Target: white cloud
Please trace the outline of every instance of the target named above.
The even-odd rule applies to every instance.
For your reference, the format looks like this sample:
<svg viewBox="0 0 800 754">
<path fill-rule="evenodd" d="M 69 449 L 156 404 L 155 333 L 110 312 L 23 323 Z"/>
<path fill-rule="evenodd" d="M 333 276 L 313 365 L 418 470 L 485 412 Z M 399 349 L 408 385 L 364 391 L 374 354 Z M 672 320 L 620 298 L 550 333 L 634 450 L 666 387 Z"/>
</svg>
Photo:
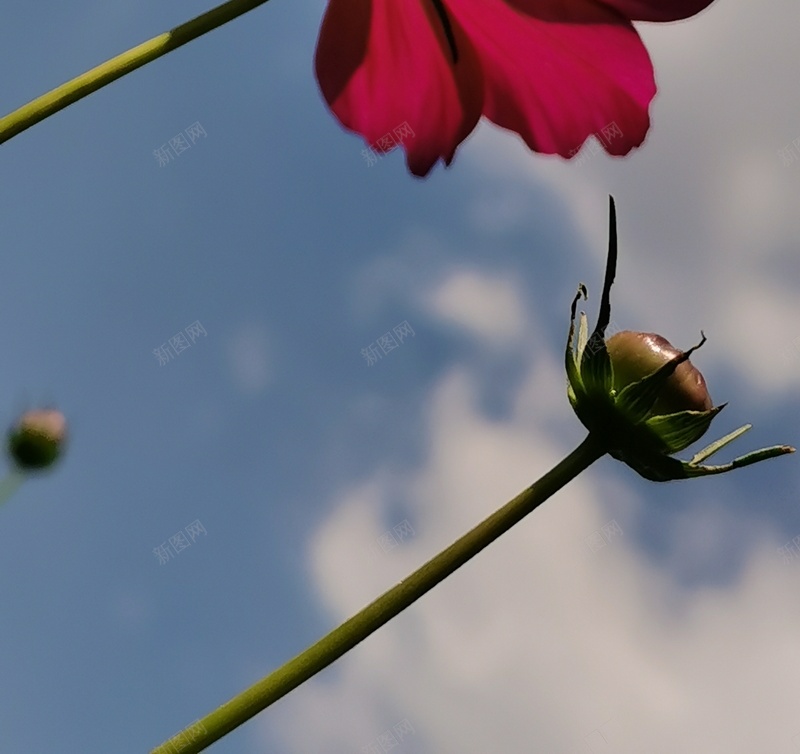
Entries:
<svg viewBox="0 0 800 754">
<path fill-rule="evenodd" d="M 415 226 L 407 229 L 406 236 L 396 247 L 381 255 L 377 255 L 354 276 L 349 299 L 357 317 L 371 321 L 393 299 L 407 300 L 409 290 L 417 288 L 422 281 L 428 286 L 442 278 L 441 261 L 449 255 L 448 245 L 428 229 Z"/>
<path fill-rule="evenodd" d="M 789 0 L 778 1 L 766 15 L 760 6 L 740 0 L 712 4 L 700 17 L 676 24 L 639 24 L 639 29 L 654 62 L 659 90 L 650 111 L 653 125 L 644 146 L 622 161 L 599 153 L 580 165 L 541 155 L 531 155 L 516 136 L 484 125 L 458 156 L 477 172 L 481 192 L 491 191 L 487 179 L 509 194 L 514 185 L 550 186 L 570 208 L 600 271 L 606 250 L 608 193 L 616 197 L 621 261 L 614 306 L 628 328 L 660 332 L 677 345 L 693 345 L 701 328 L 709 337 L 701 362 L 735 372 L 755 389 L 777 400 L 800 391 L 800 349 L 788 346 L 800 317 L 800 300 L 793 284 L 800 271 L 800 223 L 795 198 L 800 190 L 800 159 L 787 167 L 778 152 L 800 133 L 795 99 L 786 93 L 795 86 L 786 66 L 797 59 L 797 30 L 800 26 L 800 6 Z M 522 202 L 509 223 L 520 222 L 526 211 Z"/>
<path fill-rule="evenodd" d="M 328 670 L 281 701 L 281 708 L 265 714 L 263 736 L 279 736 L 281 752 L 361 752 L 383 732 L 406 719 L 415 731 L 397 752 L 599 752 L 672 754 L 677 751 L 740 754 L 770 750 L 791 752 L 791 738 L 800 732 L 794 692 L 800 657 L 793 649 L 800 611 L 795 595 L 797 571 L 776 558 L 776 535 L 756 519 L 739 513 L 688 483 L 676 483 L 675 494 L 694 496 L 698 513 L 673 520 L 670 560 L 656 563 L 636 546 L 635 528 L 646 507 L 606 458 Z M 480 378 L 467 368 L 455 367 L 441 379 L 425 402 L 427 462 L 404 476 L 380 469 L 339 492 L 332 513 L 310 541 L 311 572 L 321 601 L 335 624 L 347 618 L 498 507 L 559 460 L 568 448 L 552 438 L 569 434 L 580 439 L 565 400 L 558 354 L 539 353 L 516 396 L 514 417 L 507 423 L 490 420 L 479 411 Z M 723 555 L 734 545 L 743 561 L 739 579 L 724 587 L 681 589 L 675 576 Z M 385 553 L 375 548 L 378 537 L 401 518 L 410 521 L 416 534 Z M 613 519 L 622 531 L 594 553 L 586 540 Z M 401 514 L 389 506 L 400 498 L 405 506 Z"/>
<path fill-rule="evenodd" d="M 692 501 L 691 513 L 670 518 L 666 556 L 658 562 L 637 546 L 636 523 L 648 510 L 631 476 L 613 474 L 605 459 L 317 679 L 295 691 L 262 723 L 264 736 L 280 734 L 282 752 L 361 752 L 379 733 L 406 718 L 417 731 L 397 752 L 564 752 L 751 754 L 756 751 L 800 752 L 797 686 L 798 565 L 781 563 L 775 548 L 786 538 L 714 494 L 727 486 L 675 482 L 674 493 Z M 484 126 L 458 154 L 462 170 L 472 170 L 480 187 L 548 184 L 571 209 L 600 270 L 607 246 L 607 193 L 617 196 L 622 257 L 614 306 L 621 316 L 642 322 L 638 329 L 661 331 L 677 345 L 693 343 L 701 326 L 710 337 L 701 361 L 731 369 L 746 383 L 775 401 L 799 387 L 800 361 L 787 358 L 786 343 L 800 312 L 791 277 L 776 272 L 800 236 L 795 202 L 800 185 L 800 166 L 782 166 L 777 151 L 800 134 L 793 77 L 800 6 L 789 0 L 775 3 L 767 14 L 759 4 L 727 0 L 685 24 L 641 26 L 657 70 L 660 91 L 652 110 L 654 127 L 644 148 L 625 161 L 597 155 L 582 166 L 526 153 L 517 138 Z M 556 462 L 568 448 L 554 438 L 577 434 L 566 404 L 559 354 L 542 355 L 541 344 L 507 422 L 493 422 L 479 411 L 477 372 L 455 367 L 436 384 L 425 405 L 427 462 L 401 479 L 381 469 L 339 492 L 331 514 L 310 542 L 312 575 L 333 623 L 343 620 L 430 557 Z M 497 277 L 465 270 L 441 282 L 431 299 L 431 312 L 488 340 L 487 315 L 508 300 Z M 389 512 L 399 498 L 417 535 L 383 555 L 369 548 L 394 522 Z M 725 585 L 680 587 L 680 578 L 726 559 L 737 563 Z M 485 211 L 475 222 L 481 227 L 523 223 L 526 207 L 481 201 Z M 585 540 L 613 518 L 624 532 L 593 553 Z M 509 342 L 520 336 L 513 311 L 500 319 Z"/>
<path fill-rule="evenodd" d="M 510 277 L 490 277 L 475 270 L 464 269 L 454 272 L 437 287 L 429 292 L 426 301 L 428 310 L 443 320 L 462 328 L 488 346 L 506 344 L 518 340 L 525 328 L 526 314 L 521 291 Z"/>
</svg>

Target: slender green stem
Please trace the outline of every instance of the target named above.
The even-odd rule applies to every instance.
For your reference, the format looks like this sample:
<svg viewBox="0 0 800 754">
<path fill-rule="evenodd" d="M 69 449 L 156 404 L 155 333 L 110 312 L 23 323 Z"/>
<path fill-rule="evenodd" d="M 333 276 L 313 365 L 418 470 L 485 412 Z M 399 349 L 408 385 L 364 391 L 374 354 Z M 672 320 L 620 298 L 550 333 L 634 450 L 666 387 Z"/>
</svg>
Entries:
<svg viewBox="0 0 800 754">
<path fill-rule="evenodd" d="M 0 482 L 0 505 L 4 504 L 16 491 L 25 479 L 26 478 L 24 474 L 15 470 L 11 470 Z"/>
<path fill-rule="evenodd" d="M 268 0 L 231 0 L 215 8 L 119 55 L 44 94 L 6 116 L 0 119 L 0 144 L 62 109 L 132 71 L 265 3 Z"/>
<path fill-rule="evenodd" d="M 590 434 L 577 448 L 540 479 L 432 559 L 313 645 L 206 716 L 152 750 L 151 754 L 194 754 L 203 750 L 335 661 L 426 593 L 495 540 L 607 452 L 602 442 Z"/>
</svg>

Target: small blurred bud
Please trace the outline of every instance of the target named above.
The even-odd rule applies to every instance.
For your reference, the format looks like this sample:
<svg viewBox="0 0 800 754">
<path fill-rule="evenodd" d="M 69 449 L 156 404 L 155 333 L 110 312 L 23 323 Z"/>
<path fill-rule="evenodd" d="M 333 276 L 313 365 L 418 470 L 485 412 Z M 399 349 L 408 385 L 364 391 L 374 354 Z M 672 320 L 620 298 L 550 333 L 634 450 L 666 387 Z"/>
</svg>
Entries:
<svg viewBox="0 0 800 754">
<path fill-rule="evenodd" d="M 614 388 L 618 393 L 625 387 L 651 374 L 675 357 L 681 355 L 681 351 L 672 346 L 666 339 L 657 334 L 628 331 L 621 331 L 616 333 L 605 342 L 612 366 Z M 686 410 L 707 411 L 713 407 L 702 373 L 687 359 L 678 365 L 673 373 L 665 380 L 651 414 L 671 414 Z"/>
<path fill-rule="evenodd" d="M 23 471 L 31 471 L 44 469 L 52 465 L 58 458 L 62 451 L 66 435 L 66 420 L 62 413 L 53 409 L 39 409 L 26 412 L 8 432 L 8 452 L 16 466 Z"/>
</svg>

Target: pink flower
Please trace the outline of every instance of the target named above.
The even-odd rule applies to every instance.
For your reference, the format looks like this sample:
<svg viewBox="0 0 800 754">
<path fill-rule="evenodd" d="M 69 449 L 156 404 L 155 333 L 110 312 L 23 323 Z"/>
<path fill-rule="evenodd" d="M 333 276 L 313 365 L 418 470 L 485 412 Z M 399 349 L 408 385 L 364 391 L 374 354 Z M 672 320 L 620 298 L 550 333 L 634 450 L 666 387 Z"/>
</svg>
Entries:
<svg viewBox="0 0 800 754">
<path fill-rule="evenodd" d="M 440 158 L 449 165 L 459 144 L 472 132 L 482 115 L 504 128 L 517 132 L 532 150 L 571 158 L 590 135 L 596 135 L 610 155 L 624 155 L 643 142 L 649 126 L 648 108 L 656 90 L 652 65 L 646 50 L 631 21 L 671 21 L 695 15 L 713 0 L 329 0 L 317 45 L 315 67 L 320 88 L 333 113 L 347 129 L 360 133 L 378 154 L 401 144 L 406 150 L 409 169 L 415 176 L 425 176 Z"/>
</svg>

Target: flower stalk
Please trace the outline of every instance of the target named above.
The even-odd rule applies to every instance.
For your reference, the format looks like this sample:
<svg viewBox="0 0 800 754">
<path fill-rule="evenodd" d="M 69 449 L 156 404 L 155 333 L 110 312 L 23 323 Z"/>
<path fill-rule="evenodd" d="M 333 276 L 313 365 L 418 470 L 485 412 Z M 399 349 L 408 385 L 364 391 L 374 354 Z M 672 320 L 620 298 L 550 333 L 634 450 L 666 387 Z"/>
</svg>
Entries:
<svg viewBox="0 0 800 754">
<path fill-rule="evenodd" d="M 42 95 L 0 119 L 0 144 L 68 106 L 127 74 L 147 64 L 263 4 L 268 0 L 231 0 L 201 15 L 126 51 Z"/>
<path fill-rule="evenodd" d="M 608 349 L 604 334 L 610 320 L 610 290 L 616 274 L 617 252 L 615 201 L 610 197 L 609 251 L 597 325 L 589 337 L 586 315 L 582 313 L 577 333 L 575 326 L 577 301 L 588 294 L 582 283 L 572 303 L 565 359 L 570 403 L 589 433 L 585 440 L 552 470 L 428 562 L 313 645 L 223 705 L 152 750 L 151 754 L 167 754 L 175 751 L 197 754 L 324 669 L 440 583 L 606 453 L 625 463 L 647 479 L 663 481 L 722 473 L 794 451 L 793 447 L 782 445 L 756 450 L 717 467 L 700 464 L 749 429 L 748 424 L 710 444 L 686 462 L 671 457 L 671 453 L 683 450 L 701 437 L 724 405 L 713 408 L 701 374 L 689 363 L 689 357 L 704 341 L 685 352 L 673 348 L 662 336 L 627 332 Z"/>
<path fill-rule="evenodd" d="M 11 470 L 0 482 L 0 505 L 6 503 L 17 490 L 25 480 L 25 475 L 21 472 L 17 470 Z"/>
<path fill-rule="evenodd" d="M 416 601 L 530 513 L 594 462 L 606 453 L 603 443 L 591 434 L 574 450 L 545 475 L 417 570 L 310 647 L 206 716 L 152 750 L 151 754 L 171 754 L 176 751 L 186 754 L 196 754 L 227 734 L 328 666 Z"/>
</svg>

